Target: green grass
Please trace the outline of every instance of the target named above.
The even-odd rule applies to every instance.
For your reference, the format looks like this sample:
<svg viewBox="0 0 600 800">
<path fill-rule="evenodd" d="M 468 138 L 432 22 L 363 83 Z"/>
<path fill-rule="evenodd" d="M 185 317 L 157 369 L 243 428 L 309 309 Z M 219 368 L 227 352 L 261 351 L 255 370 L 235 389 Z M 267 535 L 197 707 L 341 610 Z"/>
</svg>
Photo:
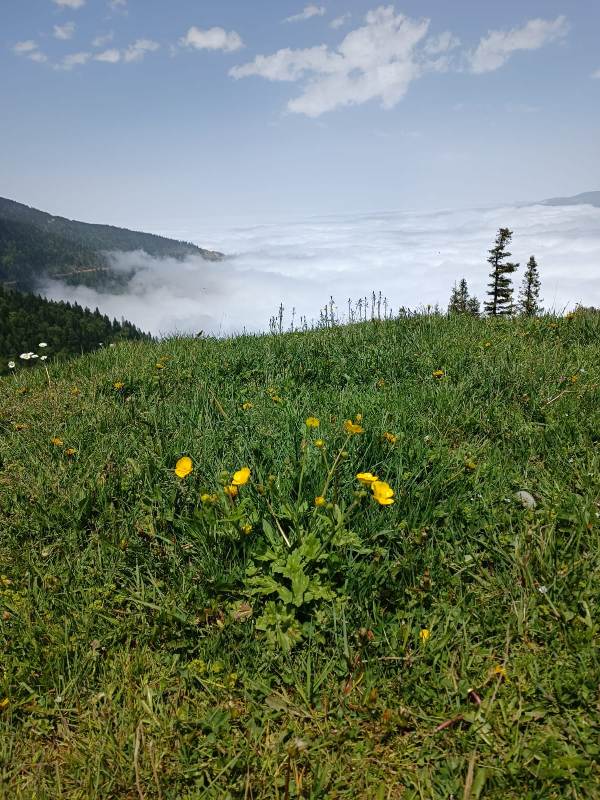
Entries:
<svg viewBox="0 0 600 800">
<path fill-rule="evenodd" d="M 0 797 L 42 800 L 104 798 L 359 798 L 417 800 L 433 798 L 597 798 L 600 751 L 599 649 L 600 525 L 599 451 L 600 315 L 580 313 L 569 319 L 498 321 L 428 317 L 269 337 L 128 344 L 0 381 Z M 373 471 L 395 489 L 395 504 L 381 507 L 355 479 L 356 472 Z M 233 503 L 222 492 L 233 471 L 247 464 L 253 475 Z M 172 471 L 180 455 L 192 457 L 195 471 L 181 480 Z M 365 433 L 346 438 L 342 423 L 359 413 Z M 532 492 L 538 507 L 528 511 L 514 497 L 518 489 Z M 325 507 L 313 506 L 329 475 Z M 303 423 L 312 414 L 321 420 L 315 431 Z"/>
</svg>

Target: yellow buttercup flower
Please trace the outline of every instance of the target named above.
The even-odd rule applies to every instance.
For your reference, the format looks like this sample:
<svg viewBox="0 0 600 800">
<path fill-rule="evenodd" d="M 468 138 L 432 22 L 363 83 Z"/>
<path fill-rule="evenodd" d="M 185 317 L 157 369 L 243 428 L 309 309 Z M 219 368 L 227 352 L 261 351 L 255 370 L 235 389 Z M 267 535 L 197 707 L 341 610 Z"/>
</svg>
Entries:
<svg viewBox="0 0 600 800">
<path fill-rule="evenodd" d="M 314 417 L 311 416 L 306 419 L 305 423 L 308 428 L 318 428 L 320 424 L 320 422 L 318 418 Z"/>
<path fill-rule="evenodd" d="M 63 440 L 58 437 L 54 437 L 51 439 L 51 443 L 56 446 L 63 446 L 64 444 Z"/>
<path fill-rule="evenodd" d="M 444 370 L 434 370 L 432 374 L 434 378 L 440 379 L 440 378 L 444 377 L 445 373 Z"/>
<path fill-rule="evenodd" d="M 216 502 L 218 498 L 216 494 L 213 494 L 205 493 L 201 495 L 200 499 L 203 504 L 211 504 Z"/>
<path fill-rule="evenodd" d="M 246 535 L 248 535 L 252 532 L 253 528 L 252 524 L 248 523 L 244 523 L 241 527 L 242 532 Z"/>
<path fill-rule="evenodd" d="M 425 642 L 429 639 L 431 634 L 429 629 L 421 629 L 419 636 L 421 640 L 421 641 Z"/>
<path fill-rule="evenodd" d="M 393 496 L 394 498 L 394 492 L 387 482 L 377 480 L 371 483 L 371 488 L 375 500 L 381 505 L 390 505 L 394 503 Z"/>
<path fill-rule="evenodd" d="M 325 445 L 325 444 L 324 440 L 320 439 L 316 439 L 314 443 L 315 447 L 319 448 L 323 448 Z"/>
<path fill-rule="evenodd" d="M 385 432 L 383 438 L 388 442 L 391 444 L 395 444 L 397 441 L 397 437 L 396 435 L 389 432 Z"/>
<path fill-rule="evenodd" d="M 118 381 L 114 383 L 114 389 L 118 391 L 121 391 L 125 386 L 124 382 Z"/>
<path fill-rule="evenodd" d="M 249 410 L 253 408 L 253 404 L 250 402 L 244 402 L 242 405 L 242 409 L 246 411 L 247 410 Z"/>
<path fill-rule="evenodd" d="M 235 472 L 233 476 L 232 483 L 233 486 L 240 486 L 245 485 L 248 481 L 251 474 L 251 470 L 247 467 L 243 467 L 243 468 Z"/>
<path fill-rule="evenodd" d="M 232 484 L 230 485 L 226 485 L 224 488 L 224 492 L 228 497 L 233 498 L 237 497 L 239 491 L 237 486 Z"/>
<path fill-rule="evenodd" d="M 362 473 L 357 473 L 356 477 L 362 484 L 367 486 L 371 486 L 374 482 L 379 481 L 378 477 L 369 472 Z"/>
<path fill-rule="evenodd" d="M 364 433 L 364 429 L 360 425 L 355 423 L 348 419 L 346 419 L 343 425 L 345 432 L 350 435 L 355 435 Z"/>
<path fill-rule="evenodd" d="M 76 452 L 77 452 L 75 448 L 70 447 L 65 450 L 65 454 L 69 457 L 71 457 L 75 456 Z"/>
<path fill-rule="evenodd" d="M 317 496 L 314 501 L 315 506 L 317 507 L 321 507 L 325 505 L 326 503 L 326 498 L 323 496 Z"/>
<path fill-rule="evenodd" d="M 193 468 L 193 463 L 191 458 L 187 456 L 184 456 L 177 461 L 175 471 L 176 476 L 182 479 L 188 476 L 192 472 Z"/>
<path fill-rule="evenodd" d="M 81 393 L 80 392 L 79 388 L 75 387 L 73 387 L 70 392 L 72 396 L 77 396 Z"/>
</svg>

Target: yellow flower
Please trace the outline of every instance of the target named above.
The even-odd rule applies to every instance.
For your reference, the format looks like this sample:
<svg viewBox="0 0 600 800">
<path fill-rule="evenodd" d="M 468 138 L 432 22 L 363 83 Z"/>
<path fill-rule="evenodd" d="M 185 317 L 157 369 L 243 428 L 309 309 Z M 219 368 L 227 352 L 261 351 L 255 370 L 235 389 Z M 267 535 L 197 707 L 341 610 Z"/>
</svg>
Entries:
<svg viewBox="0 0 600 800">
<path fill-rule="evenodd" d="M 397 441 L 397 436 L 394 434 L 387 432 L 385 432 L 383 438 L 388 442 L 391 444 L 395 444 Z"/>
<path fill-rule="evenodd" d="M 6 697 L 1 700 L 0 701 L 0 710 L 3 710 L 7 708 L 10 702 L 8 697 Z"/>
<path fill-rule="evenodd" d="M 371 486 L 374 482 L 379 481 L 378 477 L 369 472 L 362 473 L 357 473 L 356 477 L 362 484 L 367 486 Z"/>
<path fill-rule="evenodd" d="M 315 447 L 319 448 L 323 448 L 325 445 L 325 444 L 324 440 L 320 439 L 316 439 L 314 443 Z"/>
<path fill-rule="evenodd" d="M 63 446 L 64 444 L 63 440 L 58 437 L 54 437 L 51 439 L 51 443 L 56 446 Z"/>
<path fill-rule="evenodd" d="M 243 467 L 243 468 L 235 472 L 233 476 L 232 483 L 233 486 L 240 486 L 245 485 L 248 481 L 251 474 L 251 470 L 247 467 Z"/>
<path fill-rule="evenodd" d="M 165 364 L 159 362 L 157 363 L 156 364 L 156 369 L 157 369 L 161 370 L 165 368 Z"/>
<path fill-rule="evenodd" d="M 218 499 L 216 494 L 211 494 L 205 493 L 201 495 L 200 499 L 203 504 L 214 504 L 217 500 Z"/>
<path fill-rule="evenodd" d="M 473 461 L 468 459 L 465 463 L 465 468 L 470 471 L 473 471 L 477 469 L 477 464 Z"/>
<path fill-rule="evenodd" d="M 246 411 L 247 410 L 249 410 L 253 408 L 253 404 L 250 402 L 244 402 L 242 405 L 242 409 Z"/>
<path fill-rule="evenodd" d="M 488 348 L 491 347 L 491 343 L 490 341 L 486 341 L 484 344 L 484 347 Z"/>
<path fill-rule="evenodd" d="M 305 423 L 308 428 L 318 428 L 320 424 L 320 422 L 318 418 L 314 417 L 311 416 L 306 419 Z"/>
<path fill-rule="evenodd" d="M 276 395 L 271 395 L 271 400 L 276 403 L 280 403 L 282 402 L 282 398 L 280 396 Z"/>
<path fill-rule="evenodd" d="M 193 468 L 193 463 L 191 457 L 185 456 L 178 460 L 176 464 L 175 471 L 176 476 L 182 479 L 188 476 L 192 472 Z"/>
<path fill-rule="evenodd" d="M 425 642 L 429 639 L 431 634 L 429 629 L 421 629 L 419 635 L 421 641 Z"/>
<path fill-rule="evenodd" d="M 432 374 L 434 378 L 440 379 L 440 378 L 444 377 L 445 373 L 444 370 L 434 370 Z"/>
<path fill-rule="evenodd" d="M 71 390 L 71 395 L 76 396 L 77 396 L 81 393 L 80 392 L 79 388 L 75 387 L 74 386 Z"/>
<path fill-rule="evenodd" d="M 363 419 L 363 415 L 359 413 L 355 415 L 355 422 L 357 423 L 361 423 Z"/>
<path fill-rule="evenodd" d="M 248 535 L 252 532 L 253 528 L 252 524 L 248 523 L 244 523 L 241 527 L 242 532 L 246 535 Z"/>
<path fill-rule="evenodd" d="M 315 506 L 317 507 L 321 507 L 325 505 L 326 503 L 326 498 L 323 496 L 317 496 L 314 501 Z"/>
<path fill-rule="evenodd" d="M 497 676 L 502 679 L 507 680 L 507 672 L 504 666 L 496 665 L 491 671 L 492 676 Z"/>
<path fill-rule="evenodd" d="M 125 386 L 125 384 L 123 382 L 119 381 L 114 383 L 114 389 L 118 391 L 121 391 Z"/>
<path fill-rule="evenodd" d="M 346 419 L 343 425 L 345 432 L 350 435 L 355 435 L 364 433 L 364 429 L 358 424 L 353 423 L 350 419 Z"/>
<path fill-rule="evenodd" d="M 22 431 L 26 429 L 27 429 L 28 426 L 26 424 L 22 423 L 15 423 L 14 426 L 15 431 Z"/>
<path fill-rule="evenodd" d="M 71 457 L 75 456 L 76 452 L 77 452 L 75 448 L 70 447 L 65 450 L 65 454 L 69 457 Z"/>
<path fill-rule="evenodd" d="M 233 485 L 228 485 L 224 487 L 224 492 L 228 497 L 233 498 L 237 497 L 239 491 L 237 486 L 232 484 Z"/>
<path fill-rule="evenodd" d="M 394 496 L 394 492 L 387 482 L 377 480 L 371 483 L 371 488 L 375 500 L 381 505 L 390 505 L 394 503 L 393 496 Z"/>
</svg>

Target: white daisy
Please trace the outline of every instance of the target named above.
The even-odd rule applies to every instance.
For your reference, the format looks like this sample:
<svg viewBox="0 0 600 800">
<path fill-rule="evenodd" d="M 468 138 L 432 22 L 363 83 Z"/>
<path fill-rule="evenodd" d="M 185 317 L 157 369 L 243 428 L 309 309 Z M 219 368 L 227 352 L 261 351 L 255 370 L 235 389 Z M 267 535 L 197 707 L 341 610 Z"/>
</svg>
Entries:
<svg viewBox="0 0 600 800">
<path fill-rule="evenodd" d="M 43 361 L 47 360 L 48 357 L 45 355 L 44 355 L 40 357 L 40 360 Z"/>
<path fill-rule="evenodd" d="M 15 369 L 16 365 L 17 364 L 13 361 L 9 361 L 8 364 L 8 368 L 11 369 Z"/>
<path fill-rule="evenodd" d="M 29 353 L 22 353 L 19 357 L 23 360 L 30 360 L 31 356 L 31 354 Z"/>
<path fill-rule="evenodd" d="M 41 348 L 45 348 L 49 345 L 45 342 L 40 342 L 38 346 Z"/>
</svg>

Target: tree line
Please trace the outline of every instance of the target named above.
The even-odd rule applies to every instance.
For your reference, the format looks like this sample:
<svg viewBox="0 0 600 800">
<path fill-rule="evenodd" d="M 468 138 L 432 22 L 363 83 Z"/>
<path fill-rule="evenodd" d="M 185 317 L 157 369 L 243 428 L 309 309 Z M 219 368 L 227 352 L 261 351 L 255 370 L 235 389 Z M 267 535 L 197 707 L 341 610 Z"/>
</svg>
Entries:
<svg viewBox="0 0 600 800">
<path fill-rule="evenodd" d="M 534 316 L 542 312 L 540 296 L 541 283 L 538 264 L 534 255 L 530 256 L 521 285 L 518 300 L 514 300 L 514 289 L 511 276 L 519 268 L 520 264 L 511 261 L 512 254 L 508 249 L 514 233 L 508 228 L 500 228 L 493 247 L 489 251 L 489 256 L 487 260 L 491 267 L 487 292 L 488 298 L 484 303 L 484 311 L 490 316 L 512 316 L 518 313 L 525 316 Z M 448 314 L 461 313 L 480 317 L 481 311 L 480 301 L 474 296 L 470 296 L 466 279 L 462 278 L 453 288 L 448 306 Z"/>
<path fill-rule="evenodd" d="M 51 301 L 35 295 L 22 293 L 3 288 L 0 284 L 0 374 L 6 374 L 21 368 L 32 367 L 40 360 L 80 354 L 123 340 L 151 339 L 131 322 L 112 320 L 97 309 L 92 311 L 75 303 Z M 39 350 L 40 343 L 44 343 L 44 350 Z"/>
</svg>

